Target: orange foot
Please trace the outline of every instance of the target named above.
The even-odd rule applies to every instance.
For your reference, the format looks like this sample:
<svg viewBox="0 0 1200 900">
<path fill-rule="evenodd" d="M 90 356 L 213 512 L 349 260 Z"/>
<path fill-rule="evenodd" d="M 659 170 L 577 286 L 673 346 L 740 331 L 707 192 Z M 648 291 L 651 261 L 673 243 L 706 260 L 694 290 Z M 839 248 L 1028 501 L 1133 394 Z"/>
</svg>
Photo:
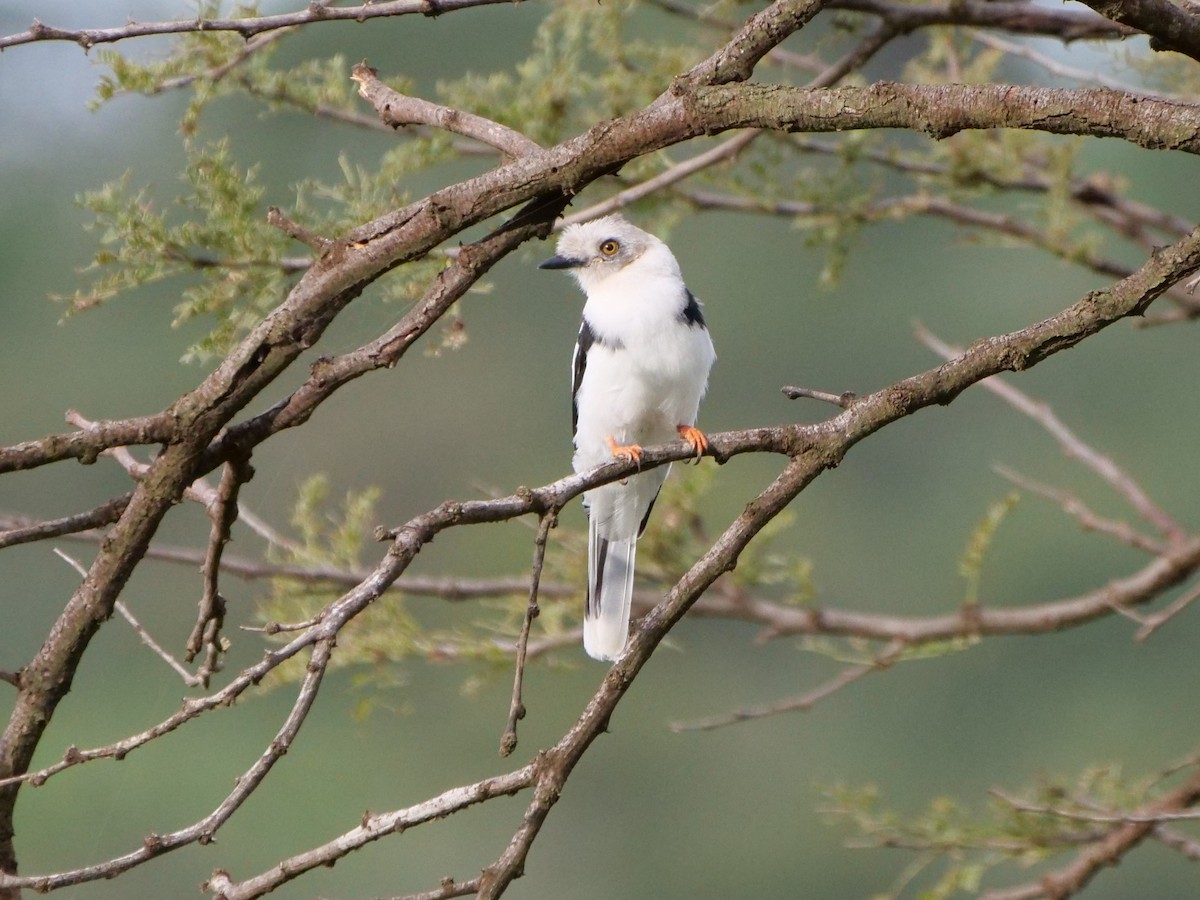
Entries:
<svg viewBox="0 0 1200 900">
<path fill-rule="evenodd" d="M 640 463 L 643 452 L 642 448 L 638 444 L 624 445 L 618 445 L 613 438 L 610 436 L 605 439 L 614 457 L 630 462 Z"/>
<path fill-rule="evenodd" d="M 705 435 L 698 429 L 693 426 L 685 425 L 677 425 L 677 431 L 681 438 L 691 446 L 698 462 L 708 448 L 708 441 Z"/>
</svg>

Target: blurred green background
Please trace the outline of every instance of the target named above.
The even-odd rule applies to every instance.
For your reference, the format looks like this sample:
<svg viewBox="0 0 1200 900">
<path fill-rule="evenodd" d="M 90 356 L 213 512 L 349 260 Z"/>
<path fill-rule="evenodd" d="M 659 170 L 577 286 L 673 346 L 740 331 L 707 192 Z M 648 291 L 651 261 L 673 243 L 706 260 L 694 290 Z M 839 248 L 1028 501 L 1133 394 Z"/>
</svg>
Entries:
<svg viewBox="0 0 1200 900">
<path fill-rule="evenodd" d="M 1041 775 L 1064 779 L 1094 764 L 1119 763 L 1130 776 L 1155 771 L 1196 748 L 1196 613 L 1183 614 L 1142 645 L 1121 617 L 1053 637 L 988 640 L 961 654 L 907 664 L 854 685 L 812 710 L 706 733 L 671 733 L 667 724 L 802 694 L 838 670 L 786 640 L 758 646 L 754 627 L 706 620 L 685 621 L 653 660 L 575 773 L 509 896 L 521 898 L 704 897 L 861 898 L 886 889 L 910 860 L 894 851 L 847 850 L 848 828 L 824 822 L 823 786 L 876 783 L 891 805 L 911 814 L 942 793 L 982 809 L 990 786 L 1018 791 Z M 205 367 L 177 362 L 205 325 L 169 328 L 181 283 L 162 283 L 65 321 L 48 293 L 72 293 L 96 247 L 73 197 L 125 172 L 172 194 L 184 160 L 176 132 L 182 97 L 122 98 L 91 114 L 85 108 L 101 69 L 75 45 L 42 43 L 0 54 L 0 441 L 5 445 L 63 430 L 68 408 L 96 419 L 156 412 L 201 379 Z M 785 221 L 706 213 L 679 224 L 669 239 L 704 309 L 720 355 L 700 422 L 709 432 L 822 417 L 828 410 L 782 398 L 782 384 L 867 393 L 936 362 L 911 335 L 915 321 L 957 344 L 1024 325 L 1067 306 L 1104 280 L 1027 250 L 974 245 L 947 224 L 916 220 L 870 229 L 836 289 L 815 288 L 824 257 Z M 258 453 L 244 502 L 284 526 L 298 485 L 313 471 L 327 472 L 335 492 L 381 485 L 380 522 L 393 525 L 443 500 L 550 481 L 570 469 L 567 369 L 582 299 L 567 280 L 535 269 L 548 244 L 510 256 L 463 305 L 469 343 L 437 358 L 416 354 L 339 392 L 305 428 L 275 438 Z M 991 471 L 996 461 L 1077 492 L 1104 513 L 1126 515 L 1100 483 L 1064 458 L 1039 428 L 979 389 L 877 434 L 802 495 L 780 549 L 812 559 L 820 604 L 925 614 L 953 609 L 964 594 L 957 563 L 971 529 L 1010 486 Z M 212 846 L 184 848 L 118 880 L 61 891 L 88 900 L 190 896 L 217 865 L 241 879 L 354 826 L 364 810 L 387 811 L 513 766 L 495 755 L 508 706 L 509 674 L 462 666 L 410 663 L 365 720 L 351 714 L 365 692 L 346 671 L 330 677 L 294 748 Z M 263 749 L 293 699 L 288 688 L 249 698 L 118 762 L 91 763 L 24 792 L 17 811 L 23 874 L 97 862 L 206 815 Z M 1016 379 L 1131 473 L 1185 525 L 1197 523 L 1199 410 L 1193 330 L 1187 325 L 1142 330 L 1124 323 Z M 535 4 L 310 29 L 288 53 L 340 52 L 429 86 L 467 60 L 481 70 L 503 66 L 526 49 L 544 7 Z M 504 849 L 527 799 L 501 800 L 382 842 L 276 892 L 282 897 L 398 895 L 473 876 Z M 38 765 L 56 760 L 67 746 L 94 747 L 146 728 L 175 710 L 184 689 L 116 618 L 99 635 L 42 745 Z M 1055 508 L 1026 496 L 1002 528 L 984 572 L 984 603 L 1031 603 L 1087 591 L 1144 563 L 1134 552 L 1081 532 Z M 367 161 L 391 140 L 227 102 L 221 111 L 242 162 L 260 161 L 268 202 L 287 207 L 291 183 L 305 176 L 336 177 L 339 152 Z M 31 657 L 77 579 L 46 543 L 0 553 L 0 668 L 14 669 Z M 0 510 L 49 518 L 88 508 L 129 487 L 115 463 L 63 464 L 0 479 Z M 578 652 L 575 666 L 531 671 L 516 765 L 562 735 L 606 672 Z M 1185 218 L 1196 215 L 1195 161 L 1107 142 L 1088 150 L 1087 164 L 1125 173 L 1137 197 Z M 438 538 L 414 573 L 522 574 L 531 559 L 530 531 L 516 523 Z M 185 567 L 144 564 L 123 599 L 167 646 L 181 648 L 192 619 L 200 579 Z M 1196 897 L 1200 880 L 1179 854 L 1150 845 L 1095 881 L 1089 899 Z M 186 16 L 177 3 L 98 0 L 90 3 L 9 1 L 0 6 L 0 32 L 22 31 L 34 17 L 64 28 Z M 739 457 L 718 472 L 704 512 L 720 528 L 777 472 L 778 459 Z M 332 328 L 316 352 L 346 351 L 387 328 L 400 310 L 364 299 Z M 202 510 L 181 507 L 166 524 L 162 540 L 202 547 L 206 528 Z M 225 579 L 234 622 L 247 622 L 258 587 Z M 234 630 L 230 667 L 258 658 L 260 638 Z M 164 43 L 145 41 L 122 48 L 134 55 L 163 53 Z M 242 532 L 232 550 L 253 555 L 258 545 Z M 300 366 L 258 410 L 304 377 Z M 57 543 L 86 562 L 88 545 Z"/>
</svg>

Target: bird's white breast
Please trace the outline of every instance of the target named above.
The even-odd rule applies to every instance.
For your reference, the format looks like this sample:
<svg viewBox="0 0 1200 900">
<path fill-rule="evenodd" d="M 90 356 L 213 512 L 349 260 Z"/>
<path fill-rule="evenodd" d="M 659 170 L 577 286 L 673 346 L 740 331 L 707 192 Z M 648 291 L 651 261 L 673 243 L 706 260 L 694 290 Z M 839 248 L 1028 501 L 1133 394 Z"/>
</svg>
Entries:
<svg viewBox="0 0 1200 900">
<path fill-rule="evenodd" d="M 584 316 L 597 338 L 589 352 L 585 374 L 575 399 L 578 411 L 576 469 L 584 470 L 612 458 L 606 440 L 610 436 L 619 444 L 653 444 L 677 438 L 676 425 L 693 425 L 715 355 L 707 330 L 681 318 L 688 297 L 677 272 L 635 272 L 635 265 L 590 286 Z"/>
</svg>

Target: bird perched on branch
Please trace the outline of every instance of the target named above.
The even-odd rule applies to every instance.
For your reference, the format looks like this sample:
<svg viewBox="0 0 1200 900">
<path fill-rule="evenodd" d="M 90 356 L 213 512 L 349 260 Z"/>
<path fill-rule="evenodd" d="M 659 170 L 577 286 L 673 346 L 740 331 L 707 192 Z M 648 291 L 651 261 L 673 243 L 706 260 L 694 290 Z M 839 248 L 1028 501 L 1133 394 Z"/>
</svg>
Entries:
<svg viewBox="0 0 1200 900">
<path fill-rule="evenodd" d="M 707 448 L 707 439 L 694 425 L 715 353 L 698 301 L 686 287 L 676 259 L 665 243 L 616 214 L 564 229 L 555 255 L 539 268 L 569 270 L 587 296 L 573 359 L 574 470 L 581 473 L 616 458 L 640 462 L 643 445 L 683 438 L 699 458 Z M 589 572 L 583 643 L 588 654 L 596 659 L 616 660 L 627 643 L 637 542 L 670 467 L 662 466 L 586 492 L 584 502 L 589 518 Z"/>
</svg>

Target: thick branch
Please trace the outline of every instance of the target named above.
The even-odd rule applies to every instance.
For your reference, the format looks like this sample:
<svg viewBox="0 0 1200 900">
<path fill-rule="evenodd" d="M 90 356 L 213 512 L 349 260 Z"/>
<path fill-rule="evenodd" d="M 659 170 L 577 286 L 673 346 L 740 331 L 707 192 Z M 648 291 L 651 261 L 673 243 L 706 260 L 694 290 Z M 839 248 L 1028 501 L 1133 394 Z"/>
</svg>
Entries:
<svg viewBox="0 0 1200 900">
<path fill-rule="evenodd" d="M 1167 0 L 1080 0 L 1085 4 L 1107 18 L 1145 33 L 1151 37 L 1150 49 L 1176 51 L 1200 62 L 1200 17 L 1191 6 L 1178 5 Z"/>
<path fill-rule="evenodd" d="M 744 81 L 751 76 L 758 61 L 790 35 L 800 29 L 818 13 L 827 0 L 777 0 L 771 6 L 753 15 L 725 46 L 681 77 L 681 81 L 697 84 L 721 84 Z"/>
<path fill-rule="evenodd" d="M 690 114 L 710 132 L 747 127 L 816 133 L 863 129 L 894 128 L 917 130 L 942 140 L 962 130 L 1008 128 L 1097 137 L 1117 137 L 1149 149 L 1171 149 L 1200 154 L 1200 106 L 1099 89 L 1083 90 L 1024 87 L 999 84 L 977 85 L 921 85 L 878 83 L 868 86 L 818 90 L 756 84 L 704 87 L 680 94 Z"/>
</svg>

